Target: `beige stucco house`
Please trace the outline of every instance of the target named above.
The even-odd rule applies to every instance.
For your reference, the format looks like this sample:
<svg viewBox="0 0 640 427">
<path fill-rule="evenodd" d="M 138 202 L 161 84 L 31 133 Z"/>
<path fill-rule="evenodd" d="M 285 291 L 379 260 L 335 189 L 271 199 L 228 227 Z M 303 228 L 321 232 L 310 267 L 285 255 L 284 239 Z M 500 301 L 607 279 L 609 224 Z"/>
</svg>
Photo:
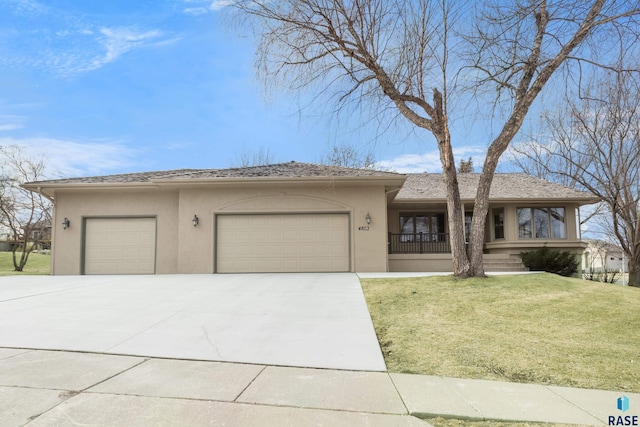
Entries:
<svg viewBox="0 0 640 427">
<path fill-rule="evenodd" d="M 54 202 L 52 274 L 131 274 L 297 272 L 451 271 L 444 186 L 440 174 L 402 174 L 291 162 L 264 166 L 210 170 L 182 170 L 66 179 L 28 183 L 23 186 L 50 197 Z M 590 195 L 521 174 L 497 174 L 492 187 L 485 245 L 487 268 L 518 268 L 520 251 L 544 245 L 571 250 L 580 255 L 586 245 L 579 239 L 577 207 L 594 201 Z M 459 174 L 459 181 L 466 212 L 471 213 L 478 174 Z"/>
</svg>

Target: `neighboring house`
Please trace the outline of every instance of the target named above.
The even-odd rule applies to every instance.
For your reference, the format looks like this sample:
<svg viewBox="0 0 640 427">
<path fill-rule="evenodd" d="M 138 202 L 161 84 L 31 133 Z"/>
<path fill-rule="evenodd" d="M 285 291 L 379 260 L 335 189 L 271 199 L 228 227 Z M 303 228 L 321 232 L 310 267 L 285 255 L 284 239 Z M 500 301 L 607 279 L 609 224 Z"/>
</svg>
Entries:
<svg viewBox="0 0 640 427">
<path fill-rule="evenodd" d="M 441 174 L 404 174 L 291 162 L 273 165 L 213 170 L 180 170 L 34 182 L 23 186 L 54 199 L 52 274 L 127 274 L 289 272 L 452 271 L 444 187 Z M 546 244 L 551 247 L 571 250 L 581 257 L 585 245 L 578 236 L 576 211 L 578 207 L 595 201 L 591 195 L 522 174 L 496 174 L 492 188 L 485 248 L 488 263 L 516 259 L 520 252 Z M 479 174 L 460 174 L 458 178 L 466 213 L 471 212 Z"/>
<path fill-rule="evenodd" d="M 35 242 L 37 245 L 35 249 L 51 249 L 51 242 L 52 226 L 50 220 L 42 220 L 32 224 L 28 227 L 22 227 L 22 233 L 27 235 L 27 240 L 30 242 Z M 13 240 L 13 234 L 8 227 L 4 227 L 5 231 L 0 233 L 0 251 L 10 251 L 21 248 L 23 244 L 22 240 L 17 241 Z M 22 239 L 22 235 L 18 238 Z"/>
<path fill-rule="evenodd" d="M 23 233 L 27 233 L 27 240 L 31 242 L 36 242 L 39 249 L 50 249 L 51 247 L 52 225 L 50 220 L 41 220 L 32 224 L 27 228 L 23 227 Z"/>
<path fill-rule="evenodd" d="M 39 241 L 39 242 L 51 240 L 52 229 L 51 220 L 42 220 L 32 224 L 29 228 L 28 233 L 28 239 L 32 241 Z M 25 231 L 24 227 L 22 231 Z"/>
<path fill-rule="evenodd" d="M 600 240 L 585 239 L 585 241 L 588 245 L 584 252 L 582 260 L 582 267 L 584 271 L 601 272 L 617 272 L 622 271 L 623 266 L 624 254 L 621 248 L 613 244 Z"/>
</svg>

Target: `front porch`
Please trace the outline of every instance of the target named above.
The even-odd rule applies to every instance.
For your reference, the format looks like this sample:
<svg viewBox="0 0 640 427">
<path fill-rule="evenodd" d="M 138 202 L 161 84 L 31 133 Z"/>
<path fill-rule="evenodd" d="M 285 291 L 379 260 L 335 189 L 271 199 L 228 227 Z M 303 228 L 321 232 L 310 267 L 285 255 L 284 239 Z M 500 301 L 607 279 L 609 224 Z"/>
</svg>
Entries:
<svg viewBox="0 0 640 427">
<path fill-rule="evenodd" d="M 451 249 L 449 237 L 449 233 L 426 233 L 422 232 L 416 233 L 394 233 L 388 232 L 388 254 L 434 254 L 451 253 Z"/>
</svg>

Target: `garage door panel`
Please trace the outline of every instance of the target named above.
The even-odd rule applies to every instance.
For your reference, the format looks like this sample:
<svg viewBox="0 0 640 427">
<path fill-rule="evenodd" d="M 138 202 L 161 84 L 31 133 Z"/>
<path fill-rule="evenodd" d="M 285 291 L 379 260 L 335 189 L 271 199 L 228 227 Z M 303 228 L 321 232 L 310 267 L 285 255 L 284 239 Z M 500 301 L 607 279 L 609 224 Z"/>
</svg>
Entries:
<svg viewBox="0 0 640 427">
<path fill-rule="evenodd" d="M 349 223 L 347 214 L 276 214 L 272 215 L 224 215 L 217 218 L 217 230 L 216 261 L 217 271 L 222 273 L 241 272 L 294 272 L 349 271 Z"/>
<path fill-rule="evenodd" d="M 155 274 L 156 234 L 156 218 L 87 218 L 85 224 L 85 245 L 84 274 Z"/>
</svg>

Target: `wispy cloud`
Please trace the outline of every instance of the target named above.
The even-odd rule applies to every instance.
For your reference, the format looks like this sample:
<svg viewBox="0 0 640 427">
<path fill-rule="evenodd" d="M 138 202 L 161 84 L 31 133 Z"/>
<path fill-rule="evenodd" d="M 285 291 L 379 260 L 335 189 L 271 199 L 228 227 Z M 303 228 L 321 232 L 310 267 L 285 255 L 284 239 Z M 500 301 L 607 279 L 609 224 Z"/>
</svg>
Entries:
<svg viewBox="0 0 640 427">
<path fill-rule="evenodd" d="M 0 115 L 0 132 L 4 131 L 8 131 L 20 129 L 24 127 L 25 117 L 16 115 Z"/>
<path fill-rule="evenodd" d="M 109 63 L 114 61 L 126 53 L 136 48 L 143 46 L 147 42 L 158 38 L 163 34 L 158 30 L 154 30 L 143 32 L 138 32 L 130 28 L 101 28 L 99 31 L 102 36 L 100 40 L 105 50 L 104 54 L 94 59 L 88 66 L 85 71 L 89 71 L 97 69 Z"/>
<path fill-rule="evenodd" d="M 208 8 L 202 7 L 189 7 L 184 9 L 183 8 L 183 12 L 187 14 L 196 16 L 205 14 L 209 12 Z"/>
<path fill-rule="evenodd" d="M 24 14 L 43 13 L 47 11 L 47 7 L 41 3 L 37 1 L 33 0 L 8 0 L 9 6 L 13 8 L 16 12 Z"/>
<path fill-rule="evenodd" d="M 151 26 L 143 20 L 133 25 L 119 25 L 117 20 L 107 16 L 103 17 L 63 11 L 52 7 L 48 8 L 33 0 L 9 0 L 9 4 L 0 2 L 0 11 L 5 12 L 7 22 L 0 31 L 5 48 L 0 59 L 0 65 L 4 64 L 12 68 L 37 69 L 45 71 L 59 77 L 68 77 L 96 70 L 116 61 L 135 49 L 159 46 L 176 39 L 157 28 L 157 20 Z M 27 16 L 26 21 L 22 16 Z"/>
<path fill-rule="evenodd" d="M 0 146 L 18 146 L 27 155 L 36 159 L 42 158 L 46 160 L 47 169 L 53 177 L 64 177 L 97 175 L 120 172 L 126 169 L 140 167 L 138 159 L 141 151 L 127 147 L 123 141 L 74 141 L 66 139 L 40 137 L 28 138 L 16 138 L 0 137 Z"/>
<path fill-rule="evenodd" d="M 0 124 L 0 131 L 7 131 L 20 129 L 24 126 L 20 123 L 9 123 L 7 124 Z"/>
<path fill-rule="evenodd" d="M 210 12 L 219 10 L 233 4 L 234 0 L 183 0 L 184 2 L 189 4 L 193 4 L 195 6 L 186 7 L 183 11 L 184 13 L 192 15 L 201 15 Z"/>
<path fill-rule="evenodd" d="M 378 165 L 383 168 L 393 170 L 400 173 L 425 173 L 423 172 L 433 173 L 442 172 L 442 167 L 439 152 L 437 150 L 419 154 L 406 154 L 387 160 L 378 161 Z M 477 172 L 479 170 L 484 161 L 486 151 L 484 148 L 476 146 L 464 146 L 454 149 L 454 156 L 458 161 L 461 159 L 467 160 L 471 156 Z"/>
<path fill-rule="evenodd" d="M 221 9 L 230 5 L 233 4 L 233 0 L 214 0 L 209 7 L 213 11 Z"/>
</svg>

